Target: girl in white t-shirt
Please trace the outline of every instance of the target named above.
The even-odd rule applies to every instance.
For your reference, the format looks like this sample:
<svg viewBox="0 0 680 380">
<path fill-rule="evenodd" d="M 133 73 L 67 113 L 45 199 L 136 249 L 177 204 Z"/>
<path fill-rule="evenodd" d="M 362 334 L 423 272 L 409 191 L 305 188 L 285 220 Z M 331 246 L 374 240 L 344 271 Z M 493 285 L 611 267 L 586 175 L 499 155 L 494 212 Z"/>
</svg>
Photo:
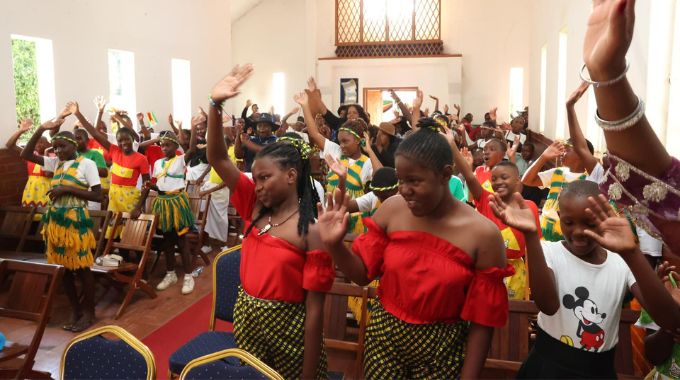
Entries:
<svg viewBox="0 0 680 380">
<path fill-rule="evenodd" d="M 600 193 L 597 184 L 591 181 L 577 180 L 565 187 L 559 198 L 560 221 L 565 240 L 558 242 L 540 242 L 534 216 L 526 205 L 520 195 L 516 194 L 513 204 L 505 204 L 496 194 L 491 202 L 492 208 L 505 223 L 523 232 L 526 239 L 532 295 L 539 309 L 537 342 L 518 373 L 518 378 L 616 378 L 614 363 L 614 349 L 618 341 L 618 332 L 621 309 L 625 295 L 629 290 L 661 325 L 674 330 L 680 326 L 680 310 L 668 294 L 639 249 L 639 245 L 627 219 L 618 216 Z"/>
<path fill-rule="evenodd" d="M 157 286 L 156 290 L 164 290 L 178 281 L 175 271 L 175 246 L 179 245 L 185 274 L 183 279 L 182 294 L 188 294 L 192 292 L 194 287 L 190 257 L 189 246 L 185 241 L 184 236 L 194 224 L 194 218 L 185 189 L 186 164 L 190 159 L 196 147 L 196 127 L 192 125 L 192 131 L 190 141 L 190 149 L 183 155 L 177 155 L 176 152 L 180 144 L 174 132 L 168 131 L 161 135 L 160 142 L 165 158 L 157 160 L 154 165 L 153 172 L 155 184 L 147 183 L 141 195 L 142 200 L 139 204 L 144 204 L 150 190 L 155 190 L 158 194 L 152 206 L 152 211 L 158 219 L 158 228 L 163 236 L 163 251 L 166 257 L 166 264 L 167 272 L 164 278 Z M 133 213 L 133 217 L 138 217 L 141 211 L 137 208 Z"/>
<path fill-rule="evenodd" d="M 97 246 L 92 230 L 93 223 L 87 209 L 88 201 L 100 202 L 102 198 L 99 175 L 96 165 L 93 161 L 77 155 L 77 145 L 74 135 L 70 132 L 60 132 L 52 137 L 52 144 L 56 157 L 39 156 L 34 153 L 36 144 L 46 130 L 57 129 L 63 123 L 64 119 L 55 119 L 45 123 L 37 129 L 21 153 L 22 158 L 40 165 L 46 170 L 54 173 L 48 195 L 50 200 L 43 218 L 42 234 L 45 239 L 47 262 L 64 266 L 66 270 L 63 277 L 64 289 L 72 308 L 72 319 L 63 329 L 78 332 L 85 330 L 94 323 L 94 278 L 90 268 L 93 263 L 92 250 Z M 77 276 L 82 283 L 82 303 L 77 294 L 75 282 Z"/>
</svg>

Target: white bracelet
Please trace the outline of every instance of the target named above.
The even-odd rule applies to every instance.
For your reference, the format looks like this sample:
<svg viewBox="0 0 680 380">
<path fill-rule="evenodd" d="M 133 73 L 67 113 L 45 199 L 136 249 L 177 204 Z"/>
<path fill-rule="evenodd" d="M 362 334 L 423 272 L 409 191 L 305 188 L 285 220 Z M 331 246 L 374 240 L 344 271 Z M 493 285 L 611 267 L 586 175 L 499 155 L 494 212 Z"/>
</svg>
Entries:
<svg viewBox="0 0 680 380">
<path fill-rule="evenodd" d="M 607 121 L 602 119 L 599 115 L 599 110 L 595 114 L 595 119 L 597 123 L 604 131 L 611 132 L 619 132 L 628 129 L 636 124 L 644 117 L 645 113 L 645 105 L 644 101 L 638 98 L 638 104 L 635 110 L 631 114 L 624 118 L 620 120 L 614 121 Z"/>
<path fill-rule="evenodd" d="M 606 87 L 616 83 L 624 79 L 630 67 L 630 62 L 626 59 L 626 66 L 622 74 L 615 78 L 607 81 L 597 82 L 599 81 L 594 81 L 588 77 L 585 76 L 586 64 L 584 63 L 579 73 L 580 78 L 585 82 L 589 83 L 591 85 L 596 88 L 601 87 Z"/>
</svg>

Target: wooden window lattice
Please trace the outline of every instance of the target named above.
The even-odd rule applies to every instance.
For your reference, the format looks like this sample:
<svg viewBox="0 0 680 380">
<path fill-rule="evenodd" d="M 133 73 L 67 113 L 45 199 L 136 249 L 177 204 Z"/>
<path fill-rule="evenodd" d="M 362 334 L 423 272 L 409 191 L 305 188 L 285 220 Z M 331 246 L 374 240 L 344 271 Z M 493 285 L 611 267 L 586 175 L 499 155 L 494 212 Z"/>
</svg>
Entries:
<svg viewBox="0 0 680 380">
<path fill-rule="evenodd" d="M 402 56 L 435 55 L 443 53 L 443 45 L 440 38 L 441 16 L 441 7 L 440 0 L 336 0 L 336 54 L 341 57 L 382 56 Z"/>
</svg>

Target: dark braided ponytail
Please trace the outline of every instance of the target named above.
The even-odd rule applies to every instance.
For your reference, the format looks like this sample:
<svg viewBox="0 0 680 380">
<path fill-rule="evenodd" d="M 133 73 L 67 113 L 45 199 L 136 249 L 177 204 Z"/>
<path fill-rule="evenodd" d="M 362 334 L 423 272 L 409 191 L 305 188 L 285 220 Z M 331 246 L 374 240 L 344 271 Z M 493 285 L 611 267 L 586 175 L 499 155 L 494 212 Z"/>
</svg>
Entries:
<svg viewBox="0 0 680 380">
<path fill-rule="evenodd" d="M 256 155 L 255 159 L 263 157 L 267 157 L 277 162 L 282 169 L 294 168 L 298 171 L 297 189 L 299 208 L 298 235 L 305 236 L 309 229 L 309 224 L 313 224 L 317 215 L 316 205 L 320 200 L 318 195 L 314 188 L 311 173 L 311 167 L 308 156 L 309 152 L 304 149 L 304 142 L 295 134 L 300 143 L 296 141 L 290 141 L 297 139 L 287 134 L 281 139 L 283 140 L 266 146 Z M 244 235 L 247 236 L 254 226 L 263 216 L 272 211 L 271 208 L 262 207 Z"/>
</svg>

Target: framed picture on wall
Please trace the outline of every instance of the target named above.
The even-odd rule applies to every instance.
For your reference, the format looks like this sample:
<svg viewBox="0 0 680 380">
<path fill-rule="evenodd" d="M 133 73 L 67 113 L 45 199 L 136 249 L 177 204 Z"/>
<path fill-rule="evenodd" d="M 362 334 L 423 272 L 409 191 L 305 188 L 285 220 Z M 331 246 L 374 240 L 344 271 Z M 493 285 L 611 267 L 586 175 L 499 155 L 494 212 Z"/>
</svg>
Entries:
<svg viewBox="0 0 680 380">
<path fill-rule="evenodd" d="M 341 105 L 352 104 L 356 104 L 359 102 L 358 95 L 358 78 L 340 78 L 340 101 Z"/>
</svg>

